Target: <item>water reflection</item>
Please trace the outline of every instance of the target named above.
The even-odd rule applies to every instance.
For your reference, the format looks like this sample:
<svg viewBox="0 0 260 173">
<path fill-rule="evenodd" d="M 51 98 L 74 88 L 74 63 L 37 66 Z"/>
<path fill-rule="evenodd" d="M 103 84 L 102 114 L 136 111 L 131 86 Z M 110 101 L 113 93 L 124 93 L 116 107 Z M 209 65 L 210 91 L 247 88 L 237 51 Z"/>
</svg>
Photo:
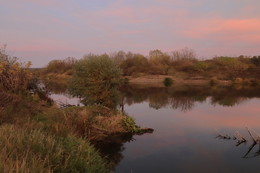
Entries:
<svg viewBox="0 0 260 173">
<path fill-rule="evenodd" d="M 80 98 L 74 97 L 70 95 L 68 89 L 67 82 L 62 82 L 50 80 L 41 80 L 38 85 L 42 85 L 42 86 L 46 92 L 49 98 L 53 100 L 59 107 L 80 106 L 84 106 L 83 105 Z"/>
<path fill-rule="evenodd" d="M 105 143 L 100 141 L 96 145 L 100 150 L 111 162 L 111 169 L 118 173 L 131 172 L 199 172 L 258 172 L 260 168 L 259 161 L 260 157 L 255 157 L 252 159 L 242 159 L 243 155 L 246 158 L 258 155 L 259 151 L 258 144 L 252 146 L 241 144 L 237 147 L 233 147 L 238 143 L 230 138 L 230 141 L 235 143 L 232 145 L 228 142 L 222 140 L 218 141 L 212 137 L 216 128 L 229 134 L 239 130 L 243 136 L 249 135 L 244 129 L 245 125 L 259 131 L 260 118 L 259 116 L 260 92 L 259 88 L 241 87 L 243 88 L 221 87 L 203 87 L 185 86 L 181 88 L 143 88 L 132 86 L 128 86 L 121 89 L 121 108 L 135 119 L 137 123 L 143 127 L 151 127 L 155 129 L 154 134 L 146 134 L 142 136 L 134 136 L 135 140 L 131 137 L 124 139 L 124 137 L 110 138 Z"/>
<path fill-rule="evenodd" d="M 212 105 L 231 106 L 237 105 L 242 103 L 251 98 L 260 97 L 260 88 L 251 88 L 247 87 L 238 89 L 230 87 L 203 87 L 187 86 L 180 88 L 137 88 L 132 86 L 128 86 L 121 89 L 123 99 L 123 103 L 129 105 L 136 103 L 148 102 L 150 107 L 156 109 L 167 108 L 178 109 L 182 111 L 189 111 L 194 107 L 196 103 L 201 103 L 206 102 L 207 98 L 210 98 L 210 102 Z"/>
<path fill-rule="evenodd" d="M 251 144 L 246 152 L 243 156 L 242 158 L 249 159 L 247 158 L 252 158 L 256 157 L 260 155 L 260 136 L 254 131 L 250 131 L 248 127 L 247 129 L 250 137 L 250 140 L 243 136 L 238 132 L 237 132 L 232 136 L 226 134 L 224 135 L 218 132 L 219 133 L 216 137 L 216 138 L 224 140 L 229 141 L 233 140 L 236 141 L 236 145 L 234 146 L 238 147 L 242 144 L 246 144 L 245 145 L 250 142 Z"/>
<path fill-rule="evenodd" d="M 101 141 L 96 141 L 92 144 L 94 144 L 96 148 L 98 148 L 100 153 L 106 158 L 110 167 L 111 171 L 114 171 L 116 167 L 120 162 L 123 158 L 123 154 L 122 153 L 125 149 L 124 145 L 125 143 L 133 141 L 134 139 L 132 134 L 125 134 L 121 135 L 118 135 L 110 136 L 105 139 Z"/>
<path fill-rule="evenodd" d="M 163 88 L 145 87 L 145 88 L 128 85 L 120 89 L 121 93 L 119 97 L 122 103 L 119 103 L 119 107 L 124 110 L 124 104 L 130 105 L 139 103 L 148 102 L 150 107 L 157 110 L 164 108 L 170 108 L 183 111 L 188 111 L 194 108 L 197 103 L 203 103 L 210 99 L 210 104 L 231 107 L 235 105 L 241 104 L 252 98 L 260 98 L 260 87 L 233 87 L 221 86 L 217 87 L 203 86 L 188 86 Z M 44 81 L 47 89 L 51 92 L 50 96 L 57 103 L 61 104 L 82 105 L 79 98 L 71 97 L 67 89 L 67 85 L 63 85 L 65 84 L 52 81 Z"/>
<path fill-rule="evenodd" d="M 57 94 L 61 94 L 68 93 L 68 86 L 67 81 L 60 81 L 48 80 L 44 80 L 41 82 L 45 85 L 46 89 L 52 93 Z"/>
</svg>

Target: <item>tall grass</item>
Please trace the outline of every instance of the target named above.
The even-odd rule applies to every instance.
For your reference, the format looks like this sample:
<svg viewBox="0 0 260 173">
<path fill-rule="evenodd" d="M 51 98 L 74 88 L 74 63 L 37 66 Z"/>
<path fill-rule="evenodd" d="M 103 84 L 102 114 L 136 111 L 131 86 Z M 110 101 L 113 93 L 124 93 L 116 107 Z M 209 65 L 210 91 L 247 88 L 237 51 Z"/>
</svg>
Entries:
<svg viewBox="0 0 260 173">
<path fill-rule="evenodd" d="M 37 122 L 38 120 L 37 125 L 32 125 L 38 127 L 40 126 L 48 132 L 57 136 L 66 136 L 70 133 L 72 133 L 76 136 L 82 137 L 86 137 L 88 140 L 93 141 L 101 140 L 111 135 L 125 133 L 138 132 L 132 129 L 140 130 L 134 122 L 129 124 L 125 127 L 125 123 L 130 117 L 118 111 L 114 111 L 108 110 L 104 108 L 98 107 L 90 107 L 80 108 L 76 107 L 66 108 L 67 109 L 56 111 L 52 109 L 45 113 L 47 115 L 41 114 L 34 118 Z"/>
<path fill-rule="evenodd" d="M 18 128 L 13 125 L 2 125 L 0 128 L 0 172 L 19 172 L 23 173 L 28 172 L 42 173 L 49 172 L 82 172 L 99 173 L 108 172 L 105 161 L 100 157 L 98 153 L 89 143 L 82 139 L 74 137 L 73 135 L 69 135 L 65 138 L 54 137 L 54 136 L 47 134 L 40 130 L 34 130 L 24 129 Z"/>
</svg>

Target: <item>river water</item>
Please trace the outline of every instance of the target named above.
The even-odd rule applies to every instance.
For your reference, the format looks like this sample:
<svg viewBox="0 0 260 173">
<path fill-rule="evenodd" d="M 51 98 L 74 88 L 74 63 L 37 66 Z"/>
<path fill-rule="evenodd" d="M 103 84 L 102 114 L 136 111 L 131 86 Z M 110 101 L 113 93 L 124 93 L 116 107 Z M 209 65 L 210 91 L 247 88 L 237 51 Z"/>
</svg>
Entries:
<svg viewBox="0 0 260 173">
<path fill-rule="evenodd" d="M 141 88 L 128 86 L 122 89 L 122 100 L 124 111 L 135 119 L 136 123 L 142 127 L 154 128 L 154 133 L 131 137 L 115 144 L 108 144 L 100 149 L 103 153 L 107 153 L 108 160 L 114 160 L 113 170 L 118 173 L 157 173 L 208 172 L 233 172 L 237 173 L 248 172 L 259 172 L 260 168 L 260 149 L 259 144 L 255 145 L 249 152 L 250 146 L 254 143 L 246 128 L 247 126 L 256 140 L 260 131 L 260 89 L 256 88 L 240 87 L 199 87 L 189 86 L 178 88 Z M 248 141 L 243 143 L 239 144 L 240 136 L 244 137 Z M 59 97 L 62 101 L 62 93 Z M 69 102 L 67 96 L 65 101 Z M 74 99 L 72 102 L 78 103 Z M 222 136 L 227 136 L 225 140 Z"/>
</svg>

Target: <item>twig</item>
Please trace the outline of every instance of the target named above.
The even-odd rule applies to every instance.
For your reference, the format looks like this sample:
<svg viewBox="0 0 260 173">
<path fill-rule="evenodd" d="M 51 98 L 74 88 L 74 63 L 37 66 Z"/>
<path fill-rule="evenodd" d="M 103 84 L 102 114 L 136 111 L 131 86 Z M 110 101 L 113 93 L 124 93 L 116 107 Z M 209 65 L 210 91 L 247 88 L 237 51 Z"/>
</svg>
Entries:
<svg viewBox="0 0 260 173">
<path fill-rule="evenodd" d="M 253 136 L 248 127 L 246 127 L 248 131 L 248 132 L 250 135 L 255 144 L 257 143 L 257 141 Z"/>
<path fill-rule="evenodd" d="M 218 133 L 217 138 L 226 139 L 231 139 L 231 137 L 230 136 L 226 134 L 226 135 L 221 134 L 217 129 L 214 130 Z"/>
<path fill-rule="evenodd" d="M 237 142 L 236 146 L 238 146 L 243 143 L 247 142 L 247 140 L 238 132 L 236 132 L 237 138 L 239 138 Z"/>
</svg>

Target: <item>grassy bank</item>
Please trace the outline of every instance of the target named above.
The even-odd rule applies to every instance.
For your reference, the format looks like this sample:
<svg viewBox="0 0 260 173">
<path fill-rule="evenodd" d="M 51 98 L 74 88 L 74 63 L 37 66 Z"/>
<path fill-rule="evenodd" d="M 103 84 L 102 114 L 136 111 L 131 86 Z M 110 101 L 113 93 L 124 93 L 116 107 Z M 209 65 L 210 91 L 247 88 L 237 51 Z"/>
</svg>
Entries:
<svg viewBox="0 0 260 173">
<path fill-rule="evenodd" d="M 91 101 L 85 104 L 85 107 L 71 107 L 62 109 L 57 107 L 54 103 L 48 96 L 51 90 L 55 90 L 60 91 L 67 90 L 68 79 L 72 73 L 70 73 L 72 67 L 76 62 L 70 58 L 65 61 L 52 61 L 45 70 L 29 69 L 31 63 L 20 63 L 17 58 L 7 55 L 4 50 L 0 50 L 0 143 L 2 147 L 0 149 L 0 172 L 91 172 L 110 172 L 112 163 L 104 155 L 102 156 L 92 144 L 98 141 L 106 140 L 113 135 L 142 133 L 142 129 L 136 125 L 133 119 L 125 114 L 117 110 L 116 107 L 108 107 L 105 103 L 110 103 L 111 99 L 110 95 L 104 99 L 100 93 L 105 89 L 107 90 L 115 86 L 115 80 L 121 81 L 121 73 L 113 61 L 104 56 L 102 59 L 94 56 L 91 60 L 84 60 L 87 64 L 91 62 L 87 68 L 79 68 L 78 73 L 84 72 L 77 78 L 79 82 L 74 82 L 71 88 L 82 91 L 88 91 L 87 94 L 92 91 L 105 81 L 105 86 L 97 91 L 95 95 L 79 95 L 86 100 Z M 111 82 L 109 79 L 116 69 L 119 75 Z M 98 71 L 94 68 L 86 73 L 84 70 L 88 70 L 96 64 L 98 68 L 100 64 L 103 66 Z M 91 79 L 100 79 L 99 82 L 95 81 L 90 83 L 84 83 L 82 86 L 82 82 Z M 37 76 L 41 76 L 43 80 L 47 81 L 45 86 Z M 111 69 L 113 64 L 114 70 L 110 74 L 105 71 Z M 101 76 L 99 71 L 105 69 Z M 86 88 L 92 83 L 92 88 Z M 107 60 L 105 65 L 104 60 Z M 107 64 L 111 65 L 108 68 Z M 98 78 L 91 78 L 93 76 Z M 58 85 L 52 84 L 58 83 Z"/>
<path fill-rule="evenodd" d="M 100 157 L 98 152 L 86 141 L 82 139 L 78 138 L 73 135 L 69 135 L 66 137 L 58 137 L 51 134 L 47 133 L 43 130 L 37 129 L 29 129 L 16 127 L 15 125 L 2 125 L 0 128 L 0 142 L 1 146 L 0 153 L 1 153 L 0 160 L 0 172 L 36 172 L 40 173 L 53 172 L 89 172 L 98 173 L 109 172 L 107 169 L 106 161 Z"/>
<path fill-rule="evenodd" d="M 40 99 L 36 99 L 36 96 L 5 93 L 1 93 L 0 97 L 5 99 L 0 101 L 0 143 L 2 147 L 0 149 L 0 172 L 96 172 L 110 172 L 111 162 L 105 156 L 101 156 L 92 144 L 96 141 L 102 141 L 110 136 L 127 133 L 133 134 L 141 130 L 130 117 L 118 111 L 108 109 L 104 107 L 93 106 L 89 107 L 73 107 L 62 109 L 58 109 L 55 105 L 49 106 L 49 103 Z"/>
</svg>

